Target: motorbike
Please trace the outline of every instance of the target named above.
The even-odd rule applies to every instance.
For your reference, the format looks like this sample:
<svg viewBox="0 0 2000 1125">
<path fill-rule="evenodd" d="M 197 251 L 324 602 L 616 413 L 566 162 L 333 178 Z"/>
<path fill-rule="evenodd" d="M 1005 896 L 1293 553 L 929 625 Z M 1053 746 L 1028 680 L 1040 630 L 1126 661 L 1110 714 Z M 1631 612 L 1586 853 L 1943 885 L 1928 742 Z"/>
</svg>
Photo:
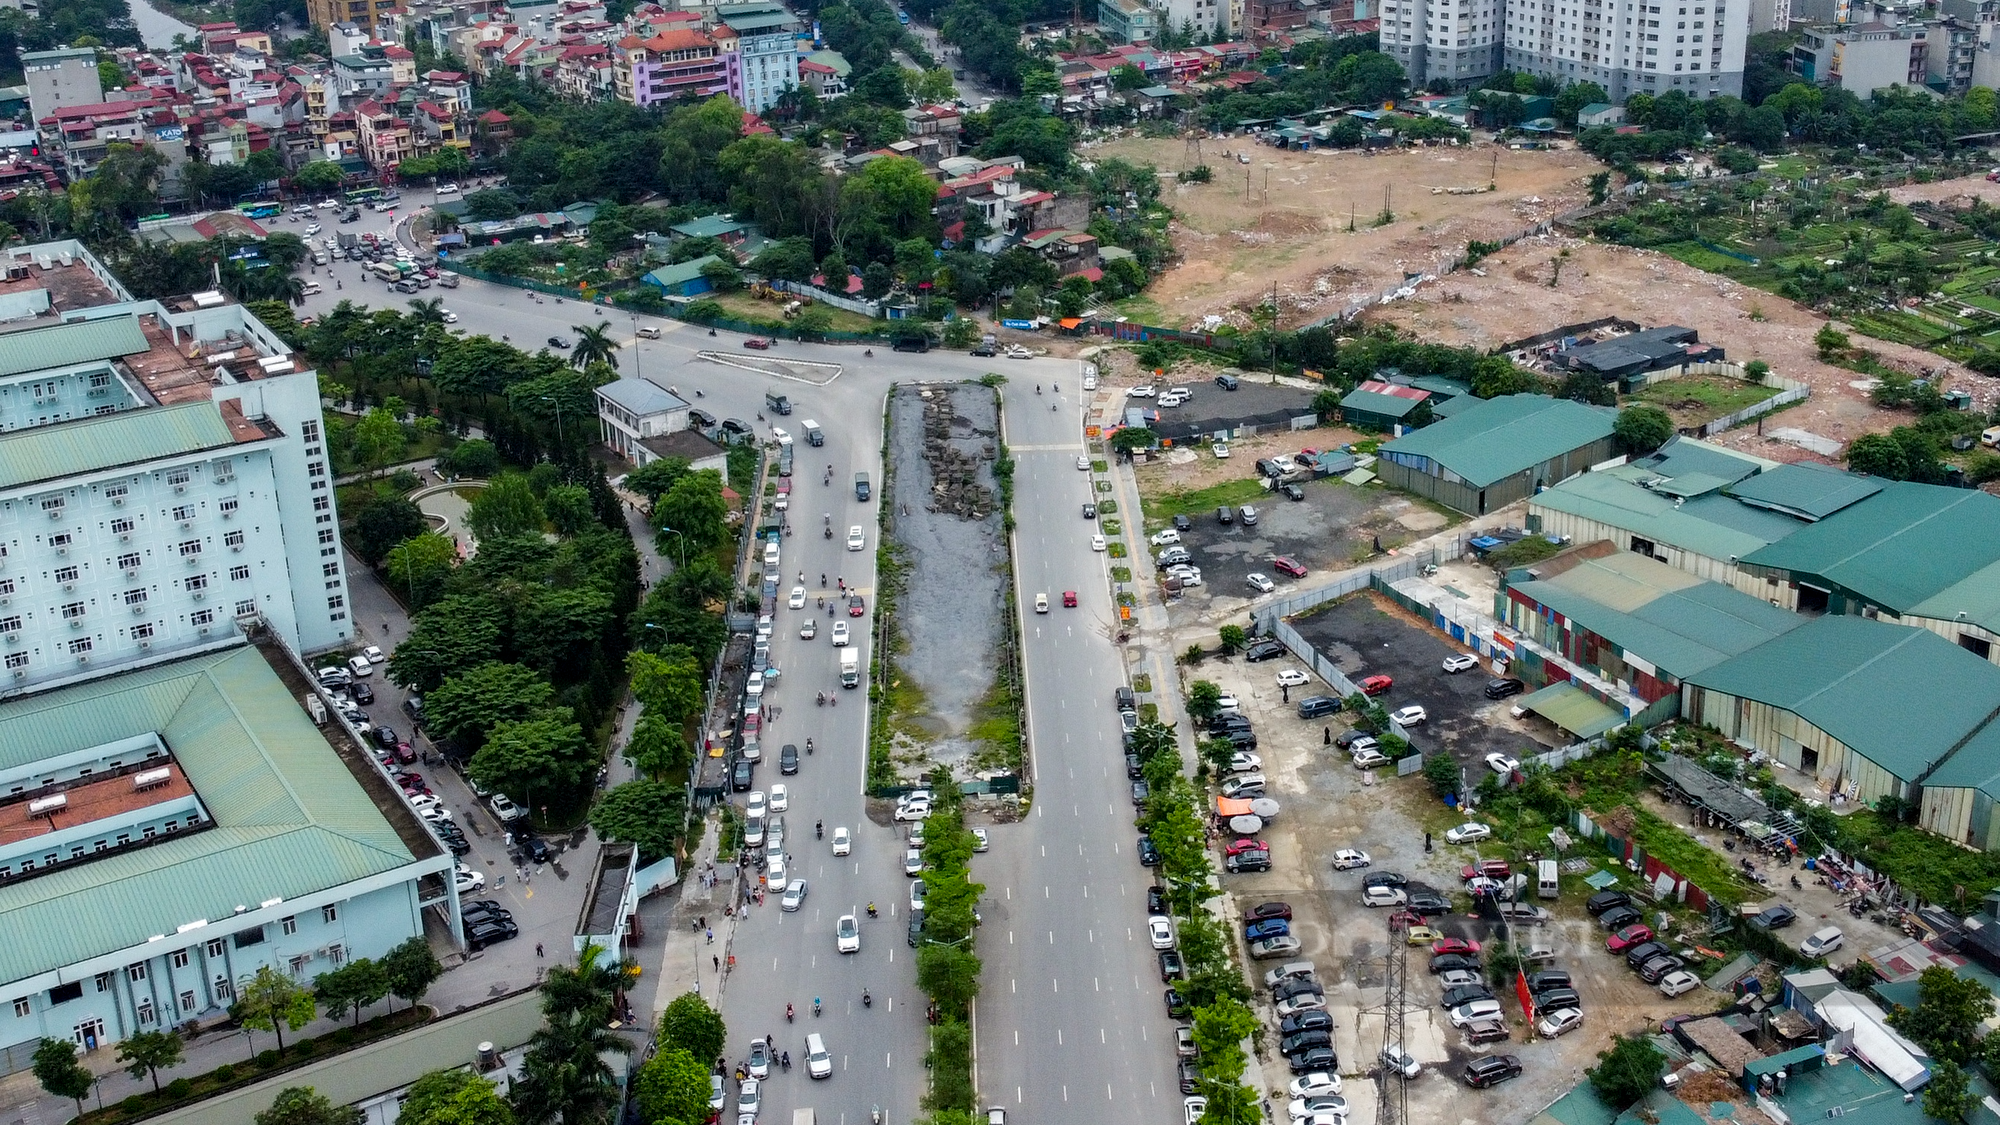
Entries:
<svg viewBox="0 0 2000 1125">
<path fill-rule="evenodd" d="M 872 358 L 872 348 L 864 349 L 864 358 Z"/>
<path fill-rule="evenodd" d="M 792 1005 L 788 1003 L 786 1011 L 786 1017 L 788 1024 L 794 1021 L 794 1010 Z"/>
<path fill-rule="evenodd" d="M 872 998 L 868 990 L 864 989 L 863 998 L 864 1008 L 872 1008 Z"/>
<path fill-rule="evenodd" d="M 823 838 L 824 833 L 823 828 L 823 821 L 816 821 L 816 839 Z"/>
<path fill-rule="evenodd" d="M 866 910 L 867 914 L 870 918 L 874 918 L 878 916 L 878 912 L 875 903 L 871 902 L 867 904 Z"/>
<path fill-rule="evenodd" d="M 833 536 L 833 533 L 829 525 L 828 527 L 824 528 L 823 537 L 830 540 Z"/>
</svg>

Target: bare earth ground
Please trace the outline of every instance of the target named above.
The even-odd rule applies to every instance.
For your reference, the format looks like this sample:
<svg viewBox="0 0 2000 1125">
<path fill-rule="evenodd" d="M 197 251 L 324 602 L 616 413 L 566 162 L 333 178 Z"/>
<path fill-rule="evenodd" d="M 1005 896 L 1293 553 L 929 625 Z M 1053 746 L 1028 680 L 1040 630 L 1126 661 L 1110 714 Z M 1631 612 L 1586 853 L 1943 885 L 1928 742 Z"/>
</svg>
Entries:
<svg viewBox="0 0 2000 1125">
<path fill-rule="evenodd" d="M 1414 296 L 1366 314 L 1370 321 L 1391 324 L 1427 342 L 1487 348 L 1567 324 L 1613 315 L 1648 325 L 1677 324 L 1697 329 L 1704 341 L 1721 345 L 1732 360 L 1763 359 L 1779 375 L 1809 383 L 1814 391 L 1809 401 L 1773 415 L 1765 428 L 1794 427 L 1843 443 L 1909 421 L 1909 414 L 1879 410 L 1867 400 L 1865 376 L 1818 361 L 1812 338 L 1826 319 L 1784 299 L 1690 267 L 1657 252 L 1548 235 L 1526 240 L 1482 261 L 1479 276 L 1463 270 L 1420 288 Z M 1854 335 L 1854 345 L 1874 351 L 1883 362 L 1917 374 L 1926 366 L 1946 371 L 1943 387 L 1971 391 L 1978 410 L 1990 410 L 1996 398 L 1995 384 L 1959 369 L 1931 352 Z M 1713 440 L 1778 461 L 1813 459 L 1813 455 L 1748 426 L 1719 435 Z M 1569 252 L 1556 288 L 1549 287 L 1553 261 L 1564 249 Z"/>
<path fill-rule="evenodd" d="M 1418 148 L 1371 156 L 1353 152 L 1292 152 L 1229 137 L 1203 139 L 1203 159 L 1216 173 L 1210 185 L 1162 183 L 1162 198 L 1178 214 L 1172 232 L 1182 260 L 1146 293 L 1168 314 L 1163 326 L 1185 327 L 1213 314 L 1246 326 L 1244 311 L 1267 299 L 1277 286 L 1285 328 L 1303 324 L 1401 283 L 1405 274 L 1430 270 L 1474 239 L 1495 241 L 1578 205 L 1587 198 L 1586 180 L 1602 166 L 1578 149 L 1526 153 L 1492 146 Z M 1090 147 L 1087 157 L 1111 156 L 1176 174 L 1187 152 L 1183 140 L 1130 138 Z M 1381 229 L 1371 225 L 1384 206 L 1385 188 L 1397 220 Z M 1432 194 L 1433 189 L 1483 189 L 1493 179 L 1498 190 L 1461 195 Z M 1251 164 L 1239 164 L 1230 153 L 1247 151 Z M 1356 233 L 1347 233 L 1351 210 Z"/>
<path fill-rule="evenodd" d="M 1990 205 L 2000 205 L 2000 183 L 1986 181 L 1983 174 L 1923 184 L 1914 184 L 1890 190 L 1888 194 L 1894 202 L 1905 204 L 1921 201 L 1939 203 L 1946 202 L 1962 197 L 1978 198 Z"/>
</svg>

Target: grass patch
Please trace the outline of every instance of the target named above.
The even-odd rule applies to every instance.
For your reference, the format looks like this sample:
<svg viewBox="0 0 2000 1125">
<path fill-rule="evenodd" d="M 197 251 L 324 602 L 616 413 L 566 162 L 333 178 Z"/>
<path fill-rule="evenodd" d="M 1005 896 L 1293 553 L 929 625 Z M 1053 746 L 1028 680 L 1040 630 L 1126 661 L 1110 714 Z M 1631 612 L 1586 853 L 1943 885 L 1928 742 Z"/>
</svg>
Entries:
<svg viewBox="0 0 2000 1125">
<path fill-rule="evenodd" d="M 1987 892 L 2000 885 L 2000 856 L 1971 851 L 1908 825 L 1889 820 L 1872 811 L 1858 811 L 1840 819 L 1844 843 L 1855 847 L 1869 866 L 1894 880 L 1904 888 L 1930 901 L 1957 905 L 1976 904 Z"/>
<path fill-rule="evenodd" d="M 1017 771 L 1024 752 L 1019 710 L 1010 684 L 1004 679 L 990 687 L 979 707 L 979 717 L 967 733 L 980 747 L 971 757 L 971 768 L 981 771 L 998 770 Z"/>
<path fill-rule="evenodd" d="M 1732 863 L 1692 838 L 1685 831 L 1642 808 L 1634 806 L 1629 808 L 1634 819 L 1634 839 L 1647 855 L 1672 868 L 1708 893 L 1712 897 L 1732 907 L 1745 901 L 1746 891 Z M 1758 895 L 1766 893 L 1759 887 Z"/>
<path fill-rule="evenodd" d="M 1110 465 L 1107 461 L 1100 459 L 1096 459 L 1091 462 L 1093 472 L 1100 473 L 1108 471 Z"/>
<path fill-rule="evenodd" d="M 744 320 L 782 322 L 783 302 L 759 300 L 744 290 L 730 293 L 703 293 L 704 299 L 714 300 L 725 308 L 733 318 Z M 871 333 L 882 328 L 880 323 L 868 317 L 828 305 L 816 305 L 832 315 L 831 331 Z M 786 302 L 794 298 L 786 296 Z"/>
<path fill-rule="evenodd" d="M 1717 417 L 1733 413 L 1779 395 L 1779 390 L 1753 383 L 1716 376 L 1696 376 L 1663 381 L 1649 385 L 1630 397 L 1634 400 L 1658 405 L 1684 408 L 1690 403 L 1699 404 L 1703 411 Z"/>
<path fill-rule="evenodd" d="M 1117 500 L 1105 500 L 1097 503 L 1098 511 L 1100 516 L 1106 516 L 1116 514 L 1118 510 Z"/>
<path fill-rule="evenodd" d="M 1135 675 L 1133 679 L 1133 688 L 1136 693 L 1147 693 L 1152 691 L 1152 683 L 1150 673 L 1141 673 Z"/>
<path fill-rule="evenodd" d="M 1238 505 L 1267 497 L 1268 493 L 1259 481 L 1252 479 L 1229 480 L 1204 489 L 1194 490 L 1179 489 L 1155 496 L 1142 496 L 1142 510 L 1148 519 L 1166 520 L 1177 514 L 1195 515 L 1225 505 Z"/>
<path fill-rule="evenodd" d="M 1125 544 L 1121 541 L 1113 541 L 1107 543 L 1107 554 L 1112 558 L 1117 559 L 1126 557 L 1128 552 Z"/>
<path fill-rule="evenodd" d="M 1111 578 L 1116 583 L 1124 584 L 1132 581 L 1132 573 L 1130 568 L 1125 566 L 1111 567 Z"/>
<path fill-rule="evenodd" d="M 1113 519 L 1106 519 L 1101 522 L 1101 531 L 1108 536 L 1120 535 L 1123 531 L 1122 521 Z"/>
</svg>

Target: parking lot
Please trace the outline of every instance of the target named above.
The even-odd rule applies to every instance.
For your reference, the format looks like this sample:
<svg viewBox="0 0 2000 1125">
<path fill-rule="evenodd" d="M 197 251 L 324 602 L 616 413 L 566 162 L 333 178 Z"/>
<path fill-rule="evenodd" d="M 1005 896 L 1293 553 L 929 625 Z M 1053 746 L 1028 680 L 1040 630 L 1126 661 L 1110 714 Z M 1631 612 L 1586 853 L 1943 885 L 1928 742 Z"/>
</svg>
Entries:
<svg viewBox="0 0 2000 1125">
<path fill-rule="evenodd" d="M 1421 777 L 1397 779 L 1391 770 L 1357 771 L 1344 753 L 1323 744 L 1323 728 L 1337 734 L 1348 722 L 1297 719 L 1296 701 L 1325 690 L 1323 682 L 1292 689 L 1289 703 L 1276 683 L 1276 672 L 1299 665 L 1290 659 L 1253 663 L 1209 660 L 1189 670 L 1190 679 L 1209 679 L 1236 696 L 1258 733 L 1262 768 L 1283 811 L 1263 832 L 1275 864 L 1269 873 L 1222 876 L 1231 918 L 1265 901 L 1291 903 L 1300 959 L 1314 961 L 1335 1024 L 1334 1039 L 1350 1105 L 1356 1114 L 1372 1113 L 1375 1059 L 1383 1044 L 1384 957 L 1402 937 L 1389 931 L 1389 910 L 1363 908 L 1360 889 L 1370 873 L 1395 872 L 1445 892 L 1455 909 L 1427 923 L 1443 934 L 1491 943 L 1490 924 L 1468 913 L 1471 899 L 1460 891 L 1459 867 L 1482 857 L 1516 860 L 1529 843 L 1489 841 L 1478 847 L 1446 847 L 1440 830 L 1460 818 L 1443 809 Z M 1586 1015 L 1583 1026 L 1552 1042 L 1534 1041 L 1507 981 L 1490 981 L 1510 1032 L 1510 1041 L 1474 1046 L 1447 1020 L 1427 947 L 1408 947 L 1408 1007 L 1402 1039 L 1425 1070 L 1408 1088 L 1411 1118 L 1526 1120 L 1578 1080 L 1613 1035 L 1655 1025 L 1668 1014 L 1709 1010 L 1720 999 L 1705 989 L 1668 1001 L 1604 949 L 1604 934 L 1582 910 L 1586 889 L 1580 874 L 1564 877 L 1562 898 L 1543 902 L 1556 916 L 1536 931 L 1555 951 L 1549 966 L 1571 972 Z M 1392 630 L 1416 627 L 1374 625 L 1374 645 L 1405 648 L 1407 664 L 1376 663 L 1365 670 L 1421 678 L 1425 693 L 1402 693 L 1429 706 L 1431 694 L 1469 729 L 1483 673 L 1446 677 L 1436 668 L 1450 646 L 1420 647 Z M 1265 1022 L 1261 1061 L 1271 1086 L 1281 1093 L 1287 1066 L 1276 1050 L 1278 1019 L 1261 984 L 1268 962 L 1248 962 Z M 1523 1076 L 1488 1090 L 1469 1090 L 1461 1078 L 1468 1061 L 1493 1054 L 1515 1054 L 1524 1064 Z M 1332 853 L 1349 848 L 1370 853 L 1370 867 L 1336 872 Z M 1468 699 L 1455 689 L 1432 692 L 1432 679 L 1458 681 L 1472 689 Z M 1344 606 L 1326 625 L 1365 617 Z M 1425 831 L 1438 832 L 1433 852 L 1425 851 Z"/>
<path fill-rule="evenodd" d="M 1387 674 L 1395 684 L 1379 701 L 1390 711 L 1413 703 L 1424 707 L 1429 718 L 1412 732 L 1415 742 L 1427 751 L 1442 747 L 1464 766 L 1474 784 L 1484 776 L 1486 754 L 1500 752 L 1517 759 L 1554 748 L 1531 723 L 1511 716 L 1512 701 L 1489 701 L 1482 692 L 1493 673 L 1484 665 L 1453 675 L 1441 671 L 1444 659 L 1467 651 L 1378 596 L 1360 593 L 1292 623 L 1304 638 L 1353 681 L 1368 675 Z"/>
</svg>

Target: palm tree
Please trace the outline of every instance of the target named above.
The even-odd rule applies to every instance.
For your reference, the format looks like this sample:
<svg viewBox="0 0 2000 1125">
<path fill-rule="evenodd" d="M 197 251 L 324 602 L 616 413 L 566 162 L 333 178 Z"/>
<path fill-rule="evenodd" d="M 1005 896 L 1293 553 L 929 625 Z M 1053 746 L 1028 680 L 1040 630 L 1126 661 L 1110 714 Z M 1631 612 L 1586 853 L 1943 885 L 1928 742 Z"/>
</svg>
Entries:
<svg viewBox="0 0 2000 1125">
<path fill-rule="evenodd" d="M 608 1020 L 595 1015 L 581 1014 L 551 1021 L 534 1035 L 523 1060 L 521 1076 L 512 1086 L 511 1099 L 518 1118 L 528 1125 L 588 1125 L 607 1121 L 617 1099 L 616 1079 L 603 1057 L 607 1052 L 631 1053 L 634 1044 L 608 1027 Z"/>
<path fill-rule="evenodd" d="M 443 299 L 439 297 L 427 299 L 412 299 L 406 303 L 412 311 L 410 316 L 416 325 L 421 326 L 444 323 Z"/>
<path fill-rule="evenodd" d="M 605 362 L 615 370 L 618 364 L 615 353 L 622 345 L 611 339 L 608 326 L 599 325 L 590 327 L 572 326 L 579 336 L 572 350 L 570 358 L 572 365 L 579 369 L 585 368 L 592 362 Z"/>
<path fill-rule="evenodd" d="M 285 275 L 282 281 L 283 298 L 295 307 L 302 307 L 305 302 L 305 281 L 295 275 Z"/>
<path fill-rule="evenodd" d="M 637 969 L 637 963 L 629 958 L 606 959 L 606 949 L 594 944 L 587 944 L 580 952 L 577 966 L 556 966 L 549 971 L 541 988 L 545 1013 L 552 1022 L 567 1016 L 601 1014 L 607 1019 L 616 999 Z"/>
</svg>

